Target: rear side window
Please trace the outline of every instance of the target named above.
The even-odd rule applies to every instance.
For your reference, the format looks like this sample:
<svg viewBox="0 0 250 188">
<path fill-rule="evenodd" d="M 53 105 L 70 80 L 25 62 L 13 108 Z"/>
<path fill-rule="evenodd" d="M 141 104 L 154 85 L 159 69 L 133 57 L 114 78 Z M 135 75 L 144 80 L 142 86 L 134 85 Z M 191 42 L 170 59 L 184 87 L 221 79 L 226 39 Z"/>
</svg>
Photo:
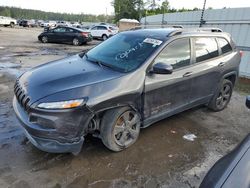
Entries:
<svg viewBox="0 0 250 188">
<path fill-rule="evenodd" d="M 97 30 L 97 26 L 96 26 L 92 28 L 90 29 L 92 30 Z"/>
<path fill-rule="evenodd" d="M 55 29 L 54 28 L 54 32 L 63 33 L 61 32 L 66 32 L 66 28 L 60 27 Z"/>
<path fill-rule="evenodd" d="M 219 56 L 218 46 L 216 41 L 215 38 L 195 38 L 195 47 L 196 59 L 196 63 L 204 61 L 215 57 Z"/>
<path fill-rule="evenodd" d="M 108 29 L 104 26 L 98 26 L 98 30 L 106 30 Z"/>
<path fill-rule="evenodd" d="M 172 42 L 168 45 L 165 48 L 157 57 L 155 60 L 155 63 L 157 63 L 161 62 L 166 63 L 174 67 L 172 68 L 175 69 L 190 65 L 190 59 L 191 55 L 190 50 L 190 42 L 189 38 L 184 38 L 182 39 L 178 39 Z"/>
<path fill-rule="evenodd" d="M 70 28 L 68 28 L 67 27 L 66 32 L 69 32 L 72 33 L 76 31 Z"/>
<path fill-rule="evenodd" d="M 232 47 L 231 46 L 226 39 L 222 38 L 218 38 L 217 41 L 218 39 L 218 43 L 221 49 L 222 53 L 222 54 L 232 51 Z"/>
</svg>

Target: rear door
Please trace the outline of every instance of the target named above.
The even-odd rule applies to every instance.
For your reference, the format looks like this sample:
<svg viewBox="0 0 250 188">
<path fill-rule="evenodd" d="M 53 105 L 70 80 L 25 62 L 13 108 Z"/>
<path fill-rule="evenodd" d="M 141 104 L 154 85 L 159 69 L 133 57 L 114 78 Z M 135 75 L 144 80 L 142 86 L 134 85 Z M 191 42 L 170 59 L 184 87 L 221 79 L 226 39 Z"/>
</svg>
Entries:
<svg viewBox="0 0 250 188">
<path fill-rule="evenodd" d="M 53 31 L 53 35 L 52 33 L 51 37 L 54 42 L 65 42 L 67 41 L 65 36 L 66 32 L 66 28 L 64 27 L 57 27 L 59 28 L 55 28 Z"/>
<path fill-rule="evenodd" d="M 211 97 L 217 88 L 218 85 L 220 81 L 220 77 L 222 69 L 221 62 L 221 60 L 219 56 L 219 50 L 217 42 L 215 37 L 195 37 L 191 39 L 193 40 L 192 41 L 194 53 L 194 62 L 192 67 L 191 76 L 193 78 L 192 83 L 192 91 L 190 97 L 190 102 L 193 103 L 206 103 Z"/>
<path fill-rule="evenodd" d="M 78 31 L 71 28 L 66 28 L 65 35 L 64 34 L 65 40 L 65 42 L 72 42 L 73 40 L 77 35 L 77 33 Z"/>
<path fill-rule="evenodd" d="M 105 33 L 106 36 L 109 36 L 107 27 L 105 26 L 98 26 L 98 35 L 97 33 L 98 37 L 102 37 Z"/>
<path fill-rule="evenodd" d="M 94 37 L 98 37 L 98 27 L 96 26 L 90 29 L 90 31 L 92 36 Z"/>
<path fill-rule="evenodd" d="M 189 77 L 191 56 L 190 38 L 183 38 L 181 39 L 177 39 L 172 42 L 166 46 L 164 50 L 156 57 L 154 63 L 164 62 L 172 65 L 174 70 L 172 74 L 155 74 L 149 73 L 146 77 L 145 83 L 144 106 L 144 111 L 145 125 L 149 122 L 153 122 L 162 118 L 168 114 L 180 110 L 186 106 L 189 102 L 189 98 L 191 86 L 191 78 Z"/>
</svg>

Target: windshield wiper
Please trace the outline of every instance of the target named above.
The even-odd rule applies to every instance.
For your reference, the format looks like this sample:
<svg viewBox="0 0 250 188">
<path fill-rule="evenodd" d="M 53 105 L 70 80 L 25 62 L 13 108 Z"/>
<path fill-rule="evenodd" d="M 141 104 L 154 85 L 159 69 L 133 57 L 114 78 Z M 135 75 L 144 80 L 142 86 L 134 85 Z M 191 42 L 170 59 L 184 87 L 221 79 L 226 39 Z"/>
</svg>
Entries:
<svg viewBox="0 0 250 188">
<path fill-rule="evenodd" d="M 103 67 L 103 63 L 100 61 L 91 59 L 91 61 L 89 58 L 86 52 L 85 56 L 88 61 L 98 64 L 100 67 Z"/>
<path fill-rule="evenodd" d="M 89 50 L 85 50 L 80 53 L 78 54 L 81 58 L 85 57 L 83 56 L 86 55 Z"/>
</svg>

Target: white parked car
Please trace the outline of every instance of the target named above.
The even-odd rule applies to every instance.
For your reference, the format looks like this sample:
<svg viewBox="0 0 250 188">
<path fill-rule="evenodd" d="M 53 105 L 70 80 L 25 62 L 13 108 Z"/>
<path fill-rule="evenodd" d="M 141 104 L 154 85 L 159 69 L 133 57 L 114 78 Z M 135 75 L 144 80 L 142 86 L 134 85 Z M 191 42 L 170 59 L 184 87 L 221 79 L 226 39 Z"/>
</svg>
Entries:
<svg viewBox="0 0 250 188">
<path fill-rule="evenodd" d="M 14 27 L 17 23 L 16 19 L 15 19 L 8 17 L 0 16 L 0 25 Z"/>
<path fill-rule="evenodd" d="M 104 40 L 105 40 L 114 35 L 118 33 L 118 29 L 112 26 L 108 25 L 95 25 L 97 26 L 93 26 L 90 30 L 91 34 L 93 37 L 94 38 L 98 38 Z"/>
<path fill-rule="evenodd" d="M 54 27 L 58 24 L 57 23 L 56 21 L 47 21 L 43 23 L 41 23 L 41 27 Z"/>
</svg>

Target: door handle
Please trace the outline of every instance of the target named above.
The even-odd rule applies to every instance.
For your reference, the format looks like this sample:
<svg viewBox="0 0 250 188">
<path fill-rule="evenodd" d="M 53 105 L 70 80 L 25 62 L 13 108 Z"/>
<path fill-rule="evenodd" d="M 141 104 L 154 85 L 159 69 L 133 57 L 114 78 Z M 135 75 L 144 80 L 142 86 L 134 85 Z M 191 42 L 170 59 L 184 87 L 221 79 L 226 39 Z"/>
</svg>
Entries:
<svg viewBox="0 0 250 188">
<path fill-rule="evenodd" d="M 187 72 L 182 76 L 184 77 L 188 77 L 192 75 L 192 72 Z"/>
<path fill-rule="evenodd" d="M 217 65 L 220 67 L 224 66 L 225 64 L 225 62 L 221 62 Z"/>
</svg>

